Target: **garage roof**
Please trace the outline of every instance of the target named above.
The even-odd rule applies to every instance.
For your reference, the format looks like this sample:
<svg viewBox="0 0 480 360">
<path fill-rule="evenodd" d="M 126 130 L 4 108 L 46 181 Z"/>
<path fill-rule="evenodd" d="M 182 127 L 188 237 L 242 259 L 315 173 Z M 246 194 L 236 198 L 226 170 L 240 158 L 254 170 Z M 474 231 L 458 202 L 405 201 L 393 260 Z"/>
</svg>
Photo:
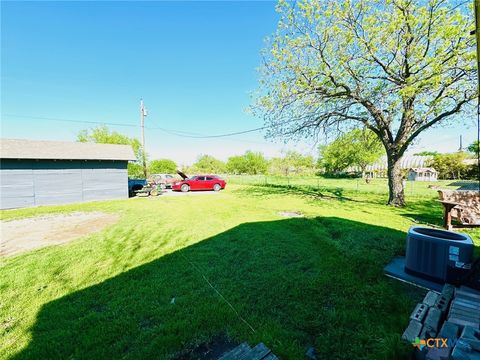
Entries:
<svg viewBox="0 0 480 360">
<path fill-rule="evenodd" d="M 21 140 L 20 139 L 0 139 L 0 159 L 41 159 L 64 160 L 136 160 L 132 147 L 129 145 L 105 144 L 73 142 L 53 141 Z"/>
</svg>

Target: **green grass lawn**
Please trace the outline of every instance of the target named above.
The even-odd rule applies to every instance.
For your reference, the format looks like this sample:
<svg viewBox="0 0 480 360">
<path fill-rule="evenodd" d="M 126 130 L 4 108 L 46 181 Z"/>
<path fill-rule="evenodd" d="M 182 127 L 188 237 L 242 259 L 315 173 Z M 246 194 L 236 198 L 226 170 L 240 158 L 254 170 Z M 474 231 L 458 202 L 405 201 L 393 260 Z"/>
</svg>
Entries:
<svg viewBox="0 0 480 360">
<path fill-rule="evenodd" d="M 387 179 L 381 178 L 371 179 L 370 183 L 367 184 L 364 179 L 359 178 L 353 179 L 345 179 L 325 178 L 317 176 L 290 176 L 252 175 L 226 175 L 228 182 L 243 185 L 263 185 L 296 186 L 309 187 L 316 190 L 322 191 L 334 189 L 354 193 L 379 194 L 388 194 L 388 184 Z M 436 186 L 445 189 L 456 189 L 463 184 L 467 184 L 476 183 L 476 181 L 466 180 L 442 180 L 434 182 L 423 182 L 407 181 L 405 184 L 405 195 L 411 198 L 430 196 L 435 196 L 435 191 L 428 186 Z"/>
<path fill-rule="evenodd" d="M 1 218 L 5 220 L 51 213 L 66 213 L 74 211 L 102 211 L 120 214 L 119 222 L 103 231 L 60 246 L 48 247 L 17 256 L 0 260 L 0 358 L 37 359 L 173 358 L 186 355 L 198 345 L 220 337 L 228 338 L 235 342 L 247 341 L 252 345 L 262 341 L 282 359 L 302 359 L 308 346 L 315 346 L 319 359 L 387 359 L 408 357 L 411 347 L 399 340 L 414 305 L 424 293 L 384 277 L 382 269 L 393 257 L 404 253 L 405 231 L 414 223 L 441 225 L 441 205 L 434 201 L 435 191 L 426 188 L 403 209 L 386 207 L 384 194 L 357 190 L 353 179 L 347 187 L 338 182 L 319 189 L 314 184 L 230 185 L 218 195 L 146 198 L 19 210 L 0 212 Z M 284 210 L 304 212 L 305 218 L 284 218 L 277 214 Z M 211 288 L 206 278 L 233 307 L 235 311 Z M 480 232 L 471 232 L 478 246 Z"/>
</svg>

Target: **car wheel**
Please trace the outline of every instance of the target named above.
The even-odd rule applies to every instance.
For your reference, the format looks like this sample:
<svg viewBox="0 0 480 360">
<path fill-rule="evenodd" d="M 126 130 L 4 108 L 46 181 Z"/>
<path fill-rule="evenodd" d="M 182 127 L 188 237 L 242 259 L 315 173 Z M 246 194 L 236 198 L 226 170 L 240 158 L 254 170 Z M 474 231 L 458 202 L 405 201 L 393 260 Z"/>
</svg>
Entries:
<svg viewBox="0 0 480 360">
<path fill-rule="evenodd" d="M 221 188 L 220 184 L 215 184 L 213 188 L 213 190 L 217 192 L 221 190 Z"/>
<path fill-rule="evenodd" d="M 184 183 L 181 187 L 181 191 L 184 192 L 188 192 L 190 189 L 189 185 L 185 184 Z"/>
</svg>

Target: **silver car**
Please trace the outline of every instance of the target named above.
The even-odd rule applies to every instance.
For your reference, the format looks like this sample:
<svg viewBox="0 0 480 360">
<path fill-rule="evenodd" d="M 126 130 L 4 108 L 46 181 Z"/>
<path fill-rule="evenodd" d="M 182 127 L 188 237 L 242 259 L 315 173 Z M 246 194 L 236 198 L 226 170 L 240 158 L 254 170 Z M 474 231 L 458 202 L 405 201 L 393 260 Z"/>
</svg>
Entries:
<svg viewBox="0 0 480 360">
<path fill-rule="evenodd" d="M 155 183 L 159 184 L 161 183 L 165 184 L 166 189 L 167 188 L 171 188 L 172 185 L 177 179 L 174 175 L 170 174 L 151 174 L 150 177 L 154 179 Z"/>
</svg>

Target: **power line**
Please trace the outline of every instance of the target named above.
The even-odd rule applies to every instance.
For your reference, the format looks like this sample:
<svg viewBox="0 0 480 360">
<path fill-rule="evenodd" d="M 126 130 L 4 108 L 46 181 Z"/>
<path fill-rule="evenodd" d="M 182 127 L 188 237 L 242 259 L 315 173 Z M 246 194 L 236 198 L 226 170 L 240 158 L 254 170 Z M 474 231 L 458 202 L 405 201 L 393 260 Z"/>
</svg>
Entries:
<svg viewBox="0 0 480 360">
<path fill-rule="evenodd" d="M 248 133 L 255 132 L 268 128 L 265 126 L 261 127 L 247 130 L 223 134 L 211 135 L 206 135 L 195 133 L 188 132 L 180 130 L 168 129 L 161 127 L 151 127 L 145 126 L 145 128 L 152 130 L 159 130 L 176 136 L 190 138 L 196 138 L 200 139 L 205 138 L 219 138 L 245 134 Z M 42 117 L 34 116 L 23 115 L 13 114 L 3 114 L 3 116 L 7 116 L 21 118 L 40 119 L 38 120 L 56 121 L 76 123 L 81 123 L 96 124 L 116 126 L 135 127 L 139 127 L 138 125 L 121 123 L 105 122 L 96 121 L 78 120 L 59 118 Z"/>
<path fill-rule="evenodd" d="M 268 128 L 265 126 L 263 127 L 261 127 L 253 129 L 242 131 L 224 134 L 218 135 L 203 135 L 199 136 L 191 135 L 179 135 L 179 136 L 191 138 L 216 138 L 232 136 L 244 134 L 258 131 Z"/>
<path fill-rule="evenodd" d="M 239 135 L 255 132 L 270 128 L 272 126 L 265 126 L 241 131 L 222 134 L 208 135 L 181 130 L 169 129 L 157 126 L 145 126 L 146 129 L 153 130 L 159 130 L 168 134 L 184 138 L 201 139 L 205 139 L 229 137 Z M 77 123 L 95 124 L 138 128 L 140 125 L 133 124 L 97 121 L 79 120 L 61 118 L 45 117 L 14 114 L 2 114 L 2 116 L 7 116 L 19 118 L 39 119 L 40 120 L 55 121 Z M 444 144 L 446 140 L 452 139 L 457 136 L 452 136 L 439 141 L 431 142 L 418 147 L 421 149 L 434 145 Z"/>
<path fill-rule="evenodd" d="M 21 118 L 26 118 L 43 120 L 54 121 L 66 122 L 79 123 L 100 124 L 106 125 L 119 126 L 134 127 L 138 127 L 138 125 L 121 123 L 104 122 L 94 121 L 80 120 L 76 120 L 60 118 L 41 117 L 35 116 L 22 115 L 12 114 L 2 114 L 2 116 L 7 116 Z"/>
</svg>

